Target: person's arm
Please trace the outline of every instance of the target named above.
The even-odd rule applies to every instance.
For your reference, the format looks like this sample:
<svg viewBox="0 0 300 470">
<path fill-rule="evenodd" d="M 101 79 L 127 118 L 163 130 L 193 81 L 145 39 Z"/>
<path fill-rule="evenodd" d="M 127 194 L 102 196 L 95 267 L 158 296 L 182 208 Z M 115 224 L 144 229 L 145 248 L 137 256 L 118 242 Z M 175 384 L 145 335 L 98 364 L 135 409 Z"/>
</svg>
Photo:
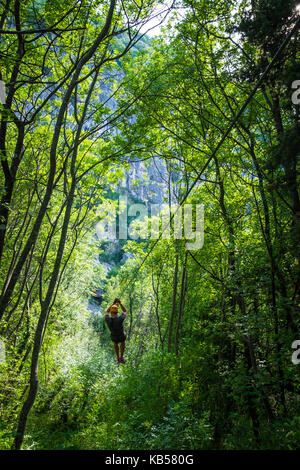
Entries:
<svg viewBox="0 0 300 470">
<path fill-rule="evenodd" d="M 118 302 L 122 310 L 124 315 L 126 316 L 127 312 L 125 307 L 123 305 L 119 299 L 119 302 Z"/>
</svg>

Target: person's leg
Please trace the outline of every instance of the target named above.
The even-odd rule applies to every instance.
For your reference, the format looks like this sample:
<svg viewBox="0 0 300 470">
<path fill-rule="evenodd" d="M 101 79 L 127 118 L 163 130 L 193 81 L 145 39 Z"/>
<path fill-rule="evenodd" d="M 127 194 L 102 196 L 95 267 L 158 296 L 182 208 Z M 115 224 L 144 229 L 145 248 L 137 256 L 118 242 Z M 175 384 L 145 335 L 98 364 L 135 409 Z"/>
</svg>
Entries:
<svg viewBox="0 0 300 470">
<path fill-rule="evenodd" d="M 114 343 L 114 348 L 117 358 L 119 358 L 119 344 L 118 343 Z"/>
<path fill-rule="evenodd" d="M 124 341 L 120 343 L 120 357 L 123 358 L 125 347 L 125 341 Z"/>
</svg>

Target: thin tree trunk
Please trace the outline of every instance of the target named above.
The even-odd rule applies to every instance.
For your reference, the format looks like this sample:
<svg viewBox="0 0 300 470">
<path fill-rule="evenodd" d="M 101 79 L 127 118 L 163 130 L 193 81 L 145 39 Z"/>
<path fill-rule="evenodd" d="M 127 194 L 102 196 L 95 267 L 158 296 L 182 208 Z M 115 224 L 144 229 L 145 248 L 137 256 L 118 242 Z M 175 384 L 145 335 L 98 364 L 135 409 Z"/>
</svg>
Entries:
<svg viewBox="0 0 300 470">
<path fill-rule="evenodd" d="M 172 307 L 171 314 L 169 323 L 168 342 L 168 352 L 171 352 L 172 348 L 173 327 L 176 311 L 176 306 L 177 288 L 178 268 L 178 260 L 179 256 L 177 252 L 175 254 L 175 265 L 173 279 L 173 288 Z"/>
<path fill-rule="evenodd" d="M 186 285 L 187 271 L 186 273 L 187 257 L 188 253 L 186 251 L 183 267 L 181 283 L 180 297 L 179 304 L 179 310 L 178 315 L 177 326 L 175 336 L 175 353 L 178 358 L 179 352 L 179 338 L 184 310 L 184 306 L 186 289 Z"/>
</svg>

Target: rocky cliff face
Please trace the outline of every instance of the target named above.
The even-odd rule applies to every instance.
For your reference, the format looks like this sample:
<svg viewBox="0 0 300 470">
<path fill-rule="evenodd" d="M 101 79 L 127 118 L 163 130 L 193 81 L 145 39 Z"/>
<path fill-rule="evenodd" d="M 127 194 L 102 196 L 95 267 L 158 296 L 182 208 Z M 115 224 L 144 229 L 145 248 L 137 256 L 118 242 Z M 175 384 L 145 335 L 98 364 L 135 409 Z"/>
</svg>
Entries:
<svg viewBox="0 0 300 470">
<path fill-rule="evenodd" d="M 147 165 L 142 161 L 137 161 L 130 164 L 131 169 L 126 171 L 126 175 L 121 184 L 122 188 L 127 190 L 128 194 L 142 203 L 151 204 L 161 204 L 166 201 L 168 184 L 168 173 L 165 164 L 161 159 L 153 157 L 152 159 L 147 161 Z"/>
<path fill-rule="evenodd" d="M 141 203 L 146 205 L 150 212 L 150 204 L 162 204 L 167 202 L 169 175 L 164 160 L 157 158 L 153 158 L 146 163 L 142 161 L 135 161 L 130 163 L 130 169 L 126 171 L 124 178 L 115 189 L 115 193 L 122 195 L 127 194 L 128 200 L 128 204 L 137 203 Z M 125 263 L 127 259 L 132 257 L 132 254 L 122 249 L 126 241 L 124 240 L 114 239 L 112 240 L 105 240 L 101 241 L 101 247 L 102 253 L 96 257 L 95 264 L 102 264 L 108 275 L 111 270 Z"/>
</svg>

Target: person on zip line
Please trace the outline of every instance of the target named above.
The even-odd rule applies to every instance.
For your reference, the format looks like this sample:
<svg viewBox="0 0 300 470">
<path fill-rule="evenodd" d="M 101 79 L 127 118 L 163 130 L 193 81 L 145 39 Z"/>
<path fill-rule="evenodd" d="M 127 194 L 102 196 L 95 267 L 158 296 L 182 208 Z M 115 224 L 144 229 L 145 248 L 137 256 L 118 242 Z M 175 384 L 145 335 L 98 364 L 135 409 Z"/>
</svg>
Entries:
<svg viewBox="0 0 300 470">
<path fill-rule="evenodd" d="M 111 305 L 107 310 L 105 316 L 105 320 L 108 327 L 111 333 L 111 339 L 114 344 L 114 348 L 117 358 L 118 363 L 125 363 L 124 356 L 123 358 L 125 348 L 126 332 L 125 332 L 123 323 L 127 313 L 125 308 L 121 303 L 120 299 L 116 298 Z M 119 311 L 118 303 L 121 308 L 123 313 L 118 317 L 118 309 Z"/>
</svg>

